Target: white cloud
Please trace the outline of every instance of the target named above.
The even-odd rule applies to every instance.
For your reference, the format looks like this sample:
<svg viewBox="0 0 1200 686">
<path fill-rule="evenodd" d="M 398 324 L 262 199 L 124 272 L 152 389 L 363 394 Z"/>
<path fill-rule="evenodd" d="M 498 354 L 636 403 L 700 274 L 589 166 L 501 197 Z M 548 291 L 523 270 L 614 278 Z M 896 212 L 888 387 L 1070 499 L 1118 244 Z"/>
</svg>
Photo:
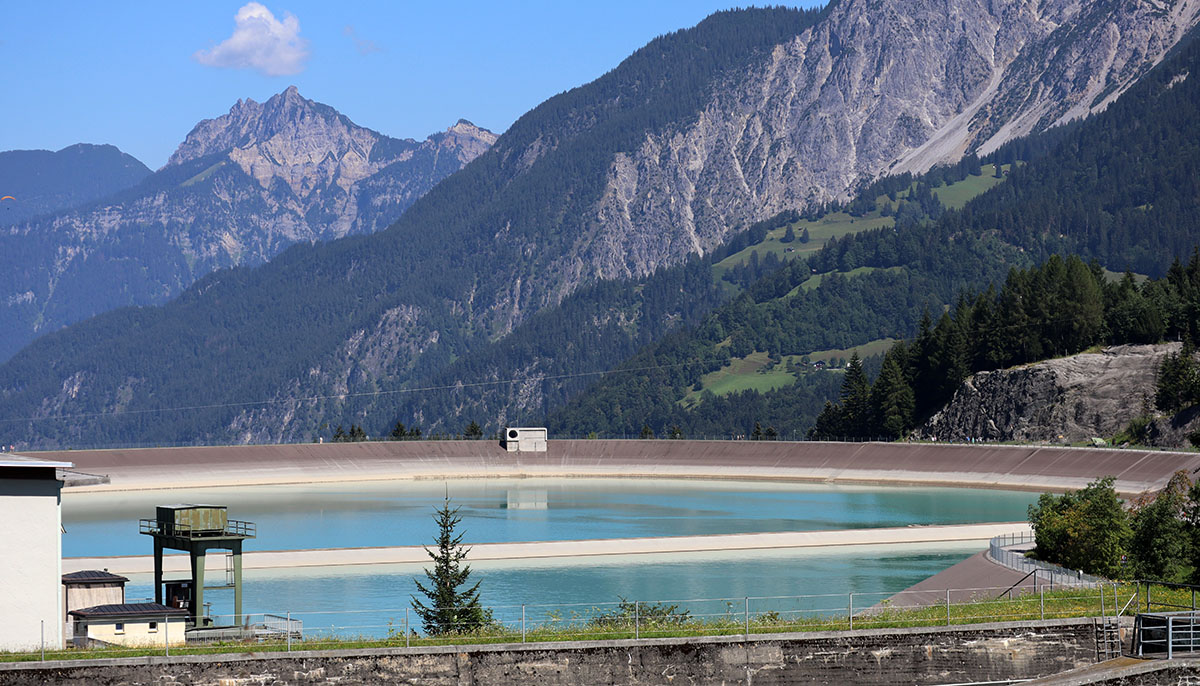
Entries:
<svg viewBox="0 0 1200 686">
<path fill-rule="evenodd" d="M 349 25 L 344 27 L 343 34 L 349 38 L 354 44 L 356 49 L 361 55 L 365 55 L 382 51 L 382 49 L 372 40 L 361 37 L 353 26 Z"/>
<path fill-rule="evenodd" d="M 229 38 L 208 50 L 200 50 L 193 54 L 193 58 L 202 65 L 229 68 L 253 68 L 268 76 L 276 76 L 296 74 L 303 70 L 309 54 L 308 40 L 300 37 L 299 21 L 294 15 L 286 14 L 281 22 L 264 6 L 257 2 L 249 2 L 239 9 L 236 15 L 234 32 Z"/>
</svg>

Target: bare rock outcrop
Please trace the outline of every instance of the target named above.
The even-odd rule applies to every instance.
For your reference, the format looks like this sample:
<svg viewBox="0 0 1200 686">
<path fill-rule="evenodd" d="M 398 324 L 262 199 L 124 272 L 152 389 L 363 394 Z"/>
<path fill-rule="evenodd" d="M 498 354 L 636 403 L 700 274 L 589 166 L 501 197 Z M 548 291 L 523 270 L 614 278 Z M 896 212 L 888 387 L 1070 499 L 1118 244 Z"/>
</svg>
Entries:
<svg viewBox="0 0 1200 686">
<path fill-rule="evenodd" d="M 641 276 L 693 254 L 708 253 L 739 227 L 782 211 L 851 196 L 860 182 L 891 173 L 924 171 L 936 164 L 956 161 L 969 151 L 990 152 L 1008 140 L 1101 111 L 1163 57 L 1200 18 L 1199 1 L 1124 0 L 1101 3 L 1058 0 L 1012 3 L 983 0 L 848 0 L 836 4 L 827 18 L 720 83 L 696 121 L 683 129 L 648 132 L 638 148 L 612 158 L 604 195 L 593 208 L 574 250 L 558 260 L 557 269 L 569 279 Z"/>
<path fill-rule="evenodd" d="M 1071 443 L 1098 437 L 1110 437 L 1127 427 L 1133 419 L 1152 411 L 1157 366 L 1165 356 L 1179 348 L 1177 344 L 1111 346 L 1098 353 L 1086 353 L 1015 368 L 977 373 L 965 381 L 948 404 L 915 432 L 915 438 L 957 441 L 973 438 L 989 441 L 1017 441 Z M 1161 432 L 1164 440 L 1171 440 L 1166 432 Z M 1162 444 L 1181 446 L 1177 441 Z"/>
</svg>

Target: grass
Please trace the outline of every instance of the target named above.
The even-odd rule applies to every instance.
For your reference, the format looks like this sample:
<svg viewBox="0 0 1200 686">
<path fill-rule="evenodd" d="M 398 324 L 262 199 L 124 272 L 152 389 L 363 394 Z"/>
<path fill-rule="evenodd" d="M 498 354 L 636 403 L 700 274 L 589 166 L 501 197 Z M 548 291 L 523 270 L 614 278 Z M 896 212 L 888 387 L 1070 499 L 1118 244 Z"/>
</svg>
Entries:
<svg viewBox="0 0 1200 686">
<path fill-rule="evenodd" d="M 785 261 L 805 256 L 822 248 L 832 238 L 838 238 L 862 231 L 893 226 L 893 217 L 884 217 L 878 209 L 859 217 L 854 217 L 845 212 L 835 212 L 827 214 L 815 221 L 801 220 L 790 225 L 797 237 L 793 243 L 782 243 L 788 227 L 784 226 L 770 231 L 762 242 L 748 247 L 722 260 L 713 267 L 714 279 L 720 281 L 727 270 L 748 261 L 752 252 L 758 252 L 760 260 L 770 252 Z M 969 176 L 962 181 L 934 189 L 940 201 L 947 207 L 960 208 L 968 201 L 1004 181 L 994 177 L 994 165 L 984 165 L 982 176 Z M 809 230 L 810 239 L 808 243 L 800 243 L 799 238 L 805 228 Z M 885 195 L 876 198 L 879 209 L 890 202 Z M 902 198 L 908 193 L 902 192 L 898 196 Z"/>
<path fill-rule="evenodd" d="M 401 633 L 385 639 L 356 637 L 292 640 L 292 651 L 328 649 L 343 650 L 485 644 L 693 637 L 754 634 L 964 625 L 989 622 L 1094 617 L 1104 612 L 1110 616 L 1122 608 L 1128 616 L 1145 609 L 1148 595 L 1153 612 L 1192 608 L 1195 598 L 1190 589 L 1128 584 L 1116 584 L 1117 595 L 1114 604 L 1113 585 L 1106 585 L 1103 594 L 1096 588 L 1014 593 L 1011 598 L 996 589 L 979 591 L 978 596 L 966 602 L 915 607 L 898 607 L 886 601 L 850 616 L 846 611 L 771 611 L 745 616 L 732 604 L 723 615 L 699 619 L 678 617 L 635 623 L 630 617 L 607 621 L 585 620 L 556 620 L 530 627 L 523 635 L 520 626 L 494 626 L 476 632 L 437 637 L 410 636 L 407 642 Z M 289 645 L 283 640 L 220 643 L 170 648 L 171 655 L 254 654 L 289 651 Z M 162 655 L 163 648 L 108 648 L 47 650 L 47 660 L 92 659 Z M 0 662 L 39 661 L 39 651 L 0 654 Z"/>
<path fill-rule="evenodd" d="M 807 354 L 811 362 L 823 361 L 827 363 L 837 359 L 844 359 L 849 360 L 852 354 L 857 351 L 860 358 L 864 358 L 884 353 L 896 343 L 898 339 L 888 338 L 883 338 L 870 341 L 864 344 L 844 349 L 836 349 L 817 351 Z M 785 356 L 785 360 L 790 357 L 794 364 L 799 364 L 803 356 L 797 355 Z"/>
<path fill-rule="evenodd" d="M 719 370 L 701 376 L 702 390 L 690 390 L 680 402 L 688 408 L 698 402 L 702 391 L 707 390 L 717 395 L 724 395 L 745 390 L 753 390 L 764 392 L 793 385 L 797 377 L 781 365 L 770 366 L 767 352 L 755 352 L 742 358 L 735 358 Z"/>
<path fill-rule="evenodd" d="M 798 373 L 804 373 L 801 358 L 806 355 L 784 355 L 777 364 L 772 365 L 766 352 L 758 351 L 741 358 L 735 358 L 722 368 L 701 376 L 701 390 L 691 389 L 679 402 L 683 407 L 691 407 L 698 403 L 703 392 L 709 391 L 718 396 L 748 390 L 764 392 L 786 387 L 795 383 Z M 811 363 L 822 361 L 828 364 L 840 358 L 848 360 L 855 350 L 863 358 L 886 352 L 897 340 L 892 338 L 882 338 L 849 348 L 815 351 L 807 355 Z M 788 363 L 800 371 L 788 371 Z"/>
<path fill-rule="evenodd" d="M 828 274 L 815 274 L 800 284 L 784 297 L 791 297 L 797 294 L 801 291 L 811 291 L 819 287 L 824 278 Z M 854 277 L 878 271 L 897 273 L 905 269 L 899 266 L 885 268 L 869 267 L 860 267 L 844 272 L 837 272 L 846 277 Z"/>
<path fill-rule="evenodd" d="M 971 199 L 1002 183 L 1004 179 L 995 177 L 995 165 L 989 164 L 982 166 L 982 176 L 968 176 L 962 181 L 934 189 L 934 193 L 945 207 L 952 209 L 960 209 Z"/>
</svg>

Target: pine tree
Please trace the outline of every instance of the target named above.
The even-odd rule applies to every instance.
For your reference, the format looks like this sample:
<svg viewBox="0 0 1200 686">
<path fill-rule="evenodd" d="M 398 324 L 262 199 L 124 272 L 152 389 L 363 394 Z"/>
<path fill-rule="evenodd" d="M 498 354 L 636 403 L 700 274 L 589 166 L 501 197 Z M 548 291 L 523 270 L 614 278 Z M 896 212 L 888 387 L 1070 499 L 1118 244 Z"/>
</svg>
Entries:
<svg viewBox="0 0 1200 686">
<path fill-rule="evenodd" d="M 475 421 L 471 421 L 469 425 L 466 428 L 463 435 L 464 439 L 473 440 L 477 440 L 483 438 L 483 432 L 481 427 Z"/>
<path fill-rule="evenodd" d="M 404 440 L 408 435 L 405 427 L 403 423 L 398 420 L 389 436 L 390 440 Z"/>
<path fill-rule="evenodd" d="M 786 230 L 781 242 L 786 243 L 791 243 L 795 241 L 796 237 L 793 226 L 789 225 Z"/>
<path fill-rule="evenodd" d="M 425 633 L 432 636 L 474 631 L 490 623 L 490 612 L 481 606 L 479 596 L 479 582 L 464 589 L 469 582 L 470 568 L 464 561 L 471 549 L 462 545 L 463 534 L 454 531 L 462 519 L 458 516 L 459 507 L 451 508 L 447 497 L 442 507 L 436 511 L 434 518 L 439 529 L 436 551 L 425 549 L 435 564 L 433 568 L 424 570 L 429 582 L 428 586 L 415 579 L 416 587 L 428 598 L 429 606 L 412 595 L 412 606 L 422 621 Z"/>
<path fill-rule="evenodd" d="M 870 385 L 858 354 L 854 351 L 846 369 L 841 390 L 841 403 L 845 413 L 847 438 L 868 438 L 874 433 L 871 420 Z"/>
</svg>

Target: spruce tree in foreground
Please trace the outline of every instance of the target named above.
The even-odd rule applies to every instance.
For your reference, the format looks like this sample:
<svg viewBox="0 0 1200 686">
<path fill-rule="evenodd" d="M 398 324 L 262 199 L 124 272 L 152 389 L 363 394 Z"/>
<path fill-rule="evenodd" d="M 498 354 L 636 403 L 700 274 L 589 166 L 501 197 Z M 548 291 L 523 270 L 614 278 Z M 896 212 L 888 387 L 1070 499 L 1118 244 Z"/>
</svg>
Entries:
<svg viewBox="0 0 1200 686">
<path fill-rule="evenodd" d="M 490 612 L 482 607 L 479 599 L 478 582 L 467 588 L 471 569 L 464 561 L 470 549 L 462 545 L 463 534 L 454 532 L 461 519 L 458 515 L 459 507 L 451 508 L 447 497 L 441 509 L 437 509 L 434 517 L 439 529 L 436 551 L 425 548 L 434 563 L 433 569 L 424 569 L 429 586 L 415 580 L 417 587 L 428 599 L 428 606 L 412 595 L 413 608 L 422 621 L 425 633 L 432 636 L 474 631 L 491 622 Z"/>
</svg>

